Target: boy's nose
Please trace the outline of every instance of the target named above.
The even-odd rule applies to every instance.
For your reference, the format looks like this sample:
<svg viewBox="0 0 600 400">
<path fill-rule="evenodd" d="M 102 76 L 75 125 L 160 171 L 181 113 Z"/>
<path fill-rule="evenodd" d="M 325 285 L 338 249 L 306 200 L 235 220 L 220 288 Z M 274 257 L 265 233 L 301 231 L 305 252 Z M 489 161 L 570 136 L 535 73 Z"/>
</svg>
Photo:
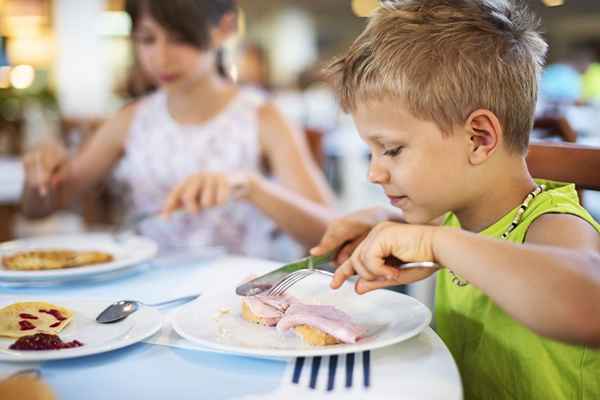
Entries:
<svg viewBox="0 0 600 400">
<path fill-rule="evenodd" d="M 389 182 L 390 175 L 387 169 L 380 166 L 372 162 L 370 163 L 368 174 L 368 179 L 371 183 L 380 184 L 384 184 Z"/>
</svg>

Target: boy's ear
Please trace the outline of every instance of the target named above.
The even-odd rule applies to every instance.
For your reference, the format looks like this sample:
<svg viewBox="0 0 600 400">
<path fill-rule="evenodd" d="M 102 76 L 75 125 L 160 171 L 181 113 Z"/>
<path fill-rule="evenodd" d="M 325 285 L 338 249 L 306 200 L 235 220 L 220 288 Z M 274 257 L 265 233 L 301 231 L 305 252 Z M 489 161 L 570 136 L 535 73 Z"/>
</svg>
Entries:
<svg viewBox="0 0 600 400">
<path fill-rule="evenodd" d="M 498 119 L 494 113 L 488 110 L 482 109 L 478 109 L 470 114 L 465 123 L 465 129 L 469 143 L 469 160 L 471 164 L 476 165 L 480 164 L 488 159 L 494 152 L 502 142 L 502 128 Z"/>
<path fill-rule="evenodd" d="M 211 32 L 212 40 L 214 48 L 218 48 L 222 46 L 224 42 L 237 32 L 238 28 L 238 14 L 235 12 L 227 12 L 213 28 Z"/>
</svg>

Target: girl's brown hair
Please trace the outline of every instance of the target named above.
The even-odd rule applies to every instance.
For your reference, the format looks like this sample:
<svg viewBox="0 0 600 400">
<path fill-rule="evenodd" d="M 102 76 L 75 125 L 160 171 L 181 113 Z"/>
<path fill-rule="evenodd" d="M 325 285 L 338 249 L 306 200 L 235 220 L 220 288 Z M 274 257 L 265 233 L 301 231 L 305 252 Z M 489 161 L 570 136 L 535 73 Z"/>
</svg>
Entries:
<svg viewBox="0 0 600 400">
<path fill-rule="evenodd" d="M 143 15 L 149 15 L 159 24 L 167 30 L 177 35 L 185 43 L 202 50 L 207 49 L 210 45 L 210 28 L 216 25 L 226 13 L 237 11 L 237 0 L 127 0 L 125 9 L 132 21 L 132 27 L 134 31 Z M 132 98 L 137 98 L 153 91 L 157 88 L 144 74 L 137 60 L 135 60 L 124 88 L 125 95 Z M 223 61 L 223 52 L 220 48 L 217 54 L 217 70 L 223 76 L 227 75 Z"/>
</svg>

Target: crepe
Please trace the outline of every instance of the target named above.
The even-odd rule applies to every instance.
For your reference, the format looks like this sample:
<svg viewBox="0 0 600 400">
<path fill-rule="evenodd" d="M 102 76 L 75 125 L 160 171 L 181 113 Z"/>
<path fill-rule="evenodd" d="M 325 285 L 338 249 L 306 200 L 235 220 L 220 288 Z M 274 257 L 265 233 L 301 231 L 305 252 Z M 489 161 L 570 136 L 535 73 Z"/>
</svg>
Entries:
<svg viewBox="0 0 600 400">
<path fill-rule="evenodd" d="M 0 337 L 21 338 L 19 337 L 40 333 L 57 334 L 63 330 L 72 320 L 74 315 L 72 311 L 67 308 L 44 302 L 33 301 L 31 302 L 21 302 L 15 303 L 0 309 Z"/>
<path fill-rule="evenodd" d="M 113 260 L 113 256 L 107 253 L 96 251 L 84 251 L 62 250 L 36 250 L 19 252 L 12 255 L 3 257 L 3 263 L 6 268 L 12 270 L 26 271 L 35 270 L 49 270 L 76 267 L 87 265 L 109 262 Z"/>
</svg>

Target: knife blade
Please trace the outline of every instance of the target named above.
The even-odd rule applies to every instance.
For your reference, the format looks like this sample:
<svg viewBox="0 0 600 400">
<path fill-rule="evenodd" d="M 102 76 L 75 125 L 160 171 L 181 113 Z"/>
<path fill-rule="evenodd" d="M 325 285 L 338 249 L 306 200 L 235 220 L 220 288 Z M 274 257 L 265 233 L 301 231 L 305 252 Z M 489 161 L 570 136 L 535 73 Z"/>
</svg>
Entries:
<svg viewBox="0 0 600 400">
<path fill-rule="evenodd" d="M 310 256 L 294 262 L 284 265 L 281 267 L 243 284 L 236 287 L 236 294 L 240 296 L 253 296 L 268 290 L 274 285 L 286 276 L 298 270 L 314 268 L 322 268 L 331 262 L 336 252 L 332 252 L 322 256 Z"/>
</svg>

